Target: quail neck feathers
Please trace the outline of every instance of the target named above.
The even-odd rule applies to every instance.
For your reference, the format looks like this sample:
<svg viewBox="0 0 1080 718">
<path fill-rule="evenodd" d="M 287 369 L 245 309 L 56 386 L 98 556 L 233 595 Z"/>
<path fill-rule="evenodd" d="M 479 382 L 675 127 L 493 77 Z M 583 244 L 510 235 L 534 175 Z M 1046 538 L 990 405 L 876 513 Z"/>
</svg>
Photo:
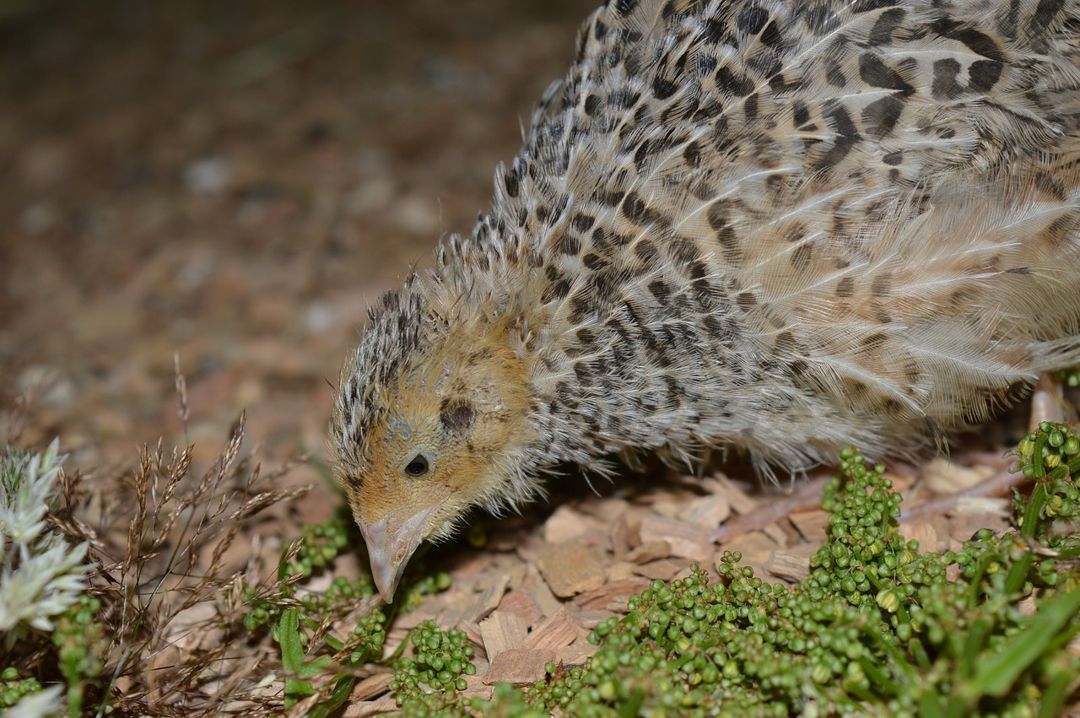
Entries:
<svg viewBox="0 0 1080 718">
<path fill-rule="evenodd" d="M 438 244 L 434 270 L 408 279 L 370 311 L 370 325 L 343 368 L 331 432 L 340 477 L 368 545 L 376 582 L 387 599 L 419 542 L 447 537 L 470 506 L 507 509 L 539 494 L 538 474 L 562 461 L 602 470 L 606 455 L 647 450 L 686 460 L 705 447 L 743 450 L 763 470 L 797 471 L 829 459 L 850 443 L 870 457 L 910 453 L 984 419 L 1039 374 L 1080 360 L 1080 3 L 1073 0 L 852 0 L 724 1 L 616 0 L 595 11 L 580 29 L 572 68 L 542 98 L 522 148 L 510 166 L 496 169 L 494 199 L 469 236 L 452 236 Z"/>
</svg>

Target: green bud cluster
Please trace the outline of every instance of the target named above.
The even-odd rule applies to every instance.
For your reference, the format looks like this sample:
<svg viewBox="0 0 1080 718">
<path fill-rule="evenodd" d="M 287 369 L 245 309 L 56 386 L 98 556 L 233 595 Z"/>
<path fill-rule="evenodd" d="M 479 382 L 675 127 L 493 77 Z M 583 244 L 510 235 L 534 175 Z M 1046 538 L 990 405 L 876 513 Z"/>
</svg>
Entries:
<svg viewBox="0 0 1080 718">
<path fill-rule="evenodd" d="M 300 548 L 289 562 L 283 557 L 278 567 L 279 584 L 275 596 L 259 595 L 252 587 L 245 590 L 245 602 L 249 608 L 243 619 L 246 630 L 254 632 L 276 624 L 284 607 L 300 604 L 306 615 L 318 619 L 333 615 L 343 615 L 352 609 L 359 600 L 372 596 L 376 590 L 371 576 L 365 573 L 354 580 L 336 576 L 326 591 L 317 593 L 300 591 L 297 586 L 315 573 L 328 567 L 351 543 L 351 535 L 354 529 L 348 516 L 340 512 L 325 523 L 304 525 L 302 529 Z"/>
<path fill-rule="evenodd" d="M 348 661 L 352 666 L 379 660 L 382 655 L 383 648 L 386 638 L 386 629 L 387 617 L 382 609 L 376 609 L 362 617 L 353 631 L 352 639 L 349 643 L 350 654 Z"/>
<path fill-rule="evenodd" d="M 246 630 L 253 632 L 258 631 L 276 622 L 280 614 L 281 608 L 279 604 L 257 598 L 254 591 L 250 589 L 245 589 L 245 602 L 249 608 L 243 619 L 243 624 Z"/>
<path fill-rule="evenodd" d="M 278 564 L 278 585 L 270 596 L 247 588 L 244 599 L 248 609 L 242 622 L 249 632 L 270 628 L 281 645 L 282 662 L 292 676 L 286 681 L 285 695 L 288 706 L 315 694 L 316 688 L 311 679 L 320 672 L 333 670 L 334 658 L 350 668 L 381 660 L 390 618 L 397 610 L 411 611 L 424 597 L 450 587 L 450 576 L 443 571 L 422 577 L 406 586 L 397 605 L 375 610 L 360 618 L 353 630 L 343 639 L 327 633 L 318 645 L 308 645 L 307 635 L 325 622 L 344 618 L 362 601 L 374 595 L 376 586 L 367 572 L 355 579 L 335 577 L 324 592 L 306 591 L 302 584 L 313 574 L 329 568 L 338 555 L 356 540 L 355 529 L 349 516 L 342 511 L 324 524 L 303 526 L 300 545 L 290 558 L 288 551 Z M 468 662 L 473 650 L 460 632 L 451 632 L 431 645 L 441 633 L 431 624 L 416 628 L 417 651 L 414 657 L 399 663 L 400 680 L 395 684 L 403 689 L 403 697 L 420 684 L 443 689 L 425 698 L 416 690 L 413 703 L 418 707 L 426 702 L 439 701 L 439 710 L 459 703 L 455 689 L 460 686 L 462 672 L 475 673 L 475 666 Z M 329 715 L 343 704 L 357 678 L 347 670 L 336 675 L 331 692 L 319 702 L 311 715 Z"/>
<path fill-rule="evenodd" d="M 1063 648 L 1080 629 L 1080 580 L 1074 566 L 1055 558 L 1038 558 L 1027 536 L 980 531 L 957 552 L 921 553 L 899 533 L 900 499 L 880 466 L 867 466 L 859 453 L 850 449 L 841 455 L 841 473 L 825 490 L 823 505 L 830 514 L 826 542 L 811 560 L 811 576 L 792 587 L 764 582 L 733 553 L 723 554 L 717 566 L 718 582 L 696 567 L 689 577 L 667 583 L 658 581 L 629 602 L 627 615 L 600 623 L 589 636 L 598 651 L 583 668 L 549 667 L 548 677 L 524 692 L 524 708 L 517 692 L 494 698 L 494 708 L 519 707 L 521 716 L 537 708 L 585 718 L 645 714 L 656 716 L 917 715 L 1037 715 L 1056 715 L 1080 666 L 1080 661 Z M 1035 616 L 1024 616 L 1018 607 L 1021 599 L 1035 600 Z M 1050 446 L 1065 447 L 1071 435 L 1064 434 Z M 429 715 L 463 715 L 457 709 Z"/>
<path fill-rule="evenodd" d="M 588 637 L 598 650 L 583 667 L 548 666 L 546 678 L 525 690 L 498 685 L 490 699 L 464 696 L 465 676 L 474 673 L 473 648 L 462 631 L 443 631 L 429 620 L 410 631 L 411 653 L 389 659 L 395 672 L 390 687 L 403 715 L 422 717 L 500 716 L 530 718 L 556 713 L 591 718 L 638 715 L 679 716 L 895 715 L 900 716 L 1056 716 L 1067 699 L 1080 663 L 1065 647 L 1080 630 L 1080 575 L 1074 564 L 1078 505 L 1075 476 L 1080 474 L 1080 438 L 1064 425 L 1044 424 L 1017 447 L 1018 469 L 1034 480 L 1035 491 L 1016 499 L 1017 523 L 1024 530 L 997 536 L 983 529 L 955 551 L 924 553 L 899 532 L 901 500 L 881 465 L 868 465 L 855 449 L 840 454 L 839 474 L 825 488 L 821 506 L 830 514 L 825 542 L 810 560 L 810 576 L 793 586 L 764 582 L 731 551 L 719 556 L 715 578 L 696 566 L 689 577 L 669 582 L 658 581 L 629 601 L 626 615 L 599 623 Z M 301 625 L 310 625 L 375 593 L 370 578 L 337 579 L 325 593 L 302 595 L 293 582 L 282 585 L 292 606 L 300 605 Z M 326 640 L 352 666 L 380 660 L 392 611 L 382 608 L 362 618 L 346 641 Z M 282 578 L 307 575 L 330 562 L 343 547 L 346 523 L 305 528 L 304 550 L 282 570 Z M 421 578 L 406 590 L 397 608 L 411 611 L 424 597 L 449 587 L 449 575 L 440 573 Z M 254 622 L 269 622 L 282 611 L 271 602 L 253 609 Z M 314 672 L 326 657 L 305 662 Z M 344 696 L 353 679 L 343 674 Z"/>
<path fill-rule="evenodd" d="M 349 579 L 342 577 L 336 577 L 326 591 L 321 593 L 309 593 L 302 596 L 300 601 L 307 613 L 314 615 L 323 615 L 333 613 L 340 609 L 351 609 L 361 600 L 374 595 L 375 591 L 374 585 L 369 575 L 365 574 L 356 579 Z"/>
<path fill-rule="evenodd" d="M 15 667 L 8 666 L 0 674 L 0 709 L 7 709 L 13 707 L 25 696 L 42 690 L 42 685 L 35 677 L 20 678 L 18 671 Z"/>
<path fill-rule="evenodd" d="M 1014 469 L 1022 472 L 1026 478 L 1035 480 L 1036 484 L 1029 496 L 1017 495 L 1015 499 L 1018 524 L 1025 535 L 1058 552 L 1059 557 L 1080 557 L 1080 438 L 1074 430 L 1063 424 L 1043 421 L 1037 429 L 1022 440 L 1016 450 L 1017 463 Z"/>
<path fill-rule="evenodd" d="M 507 683 L 502 683 L 495 686 L 490 700 L 477 697 L 472 698 L 463 709 L 456 714 L 430 714 L 431 716 L 442 715 L 461 715 L 482 716 L 486 718 L 548 718 L 551 714 L 543 707 L 529 702 L 525 693 L 519 689 Z"/>
<path fill-rule="evenodd" d="M 822 508 L 830 514 L 826 532 L 828 540 L 811 559 L 811 574 L 806 587 L 819 590 L 823 595 L 841 596 L 856 606 L 870 601 L 892 603 L 895 597 L 881 591 L 887 587 L 887 579 L 898 578 L 902 584 L 916 577 L 908 569 L 916 557 L 917 545 L 905 541 L 898 531 L 901 496 L 893 490 L 883 465 L 867 466 L 857 451 L 846 449 L 840 455 L 841 476 L 833 478 L 824 489 Z"/>
<path fill-rule="evenodd" d="M 349 535 L 350 529 L 347 518 L 337 513 L 333 518 L 323 524 L 308 524 L 303 526 L 301 535 L 302 543 L 298 552 L 285 568 L 286 576 L 294 576 L 298 574 L 306 578 L 331 563 L 349 544 Z"/>
<path fill-rule="evenodd" d="M 52 637 L 52 641 L 58 652 L 60 671 L 69 686 L 67 694 L 70 715 L 75 716 L 81 715 L 86 688 L 94 683 L 102 673 L 103 667 L 102 655 L 105 647 L 102 624 L 96 620 L 102 605 L 98 599 L 82 594 L 77 603 L 58 618 Z"/>
<path fill-rule="evenodd" d="M 1069 388 L 1076 388 L 1080 387 L 1080 365 L 1061 370 L 1058 374 L 1059 379 Z"/>
<path fill-rule="evenodd" d="M 399 705 L 408 713 L 411 705 L 418 709 L 424 705 L 425 687 L 446 692 L 465 690 L 466 684 L 463 676 L 475 674 L 477 668 L 471 661 L 475 650 L 463 631 L 455 630 L 443 631 L 431 620 L 424 622 L 412 629 L 409 638 L 413 648 L 413 655 L 393 661 L 395 673 L 390 686 Z"/>
<path fill-rule="evenodd" d="M 447 590 L 451 586 L 452 580 L 448 573 L 440 571 L 423 577 L 411 584 L 406 590 L 401 611 L 408 612 L 417 609 L 423 601 L 424 597 Z"/>
<path fill-rule="evenodd" d="M 1025 437 L 1019 444 L 1015 453 L 1019 460 L 1016 467 L 1028 479 L 1040 479 L 1048 477 L 1067 479 L 1080 472 L 1080 438 L 1068 425 L 1052 422 L 1042 422 L 1037 429 Z"/>
<path fill-rule="evenodd" d="M 253 591 L 249 589 L 246 595 L 249 609 L 244 618 L 244 627 L 250 631 L 259 630 L 276 622 L 286 604 L 291 605 L 299 603 L 307 616 L 320 617 L 347 613 L 361 600 L 374 595 L 375 591 L 370 575 L 364 574 L 357 579 L 335 578 L 325 592 L 308 592 L 298 596 L 294 585 L 283 585 L 279 596 L 268 599 L 257 597 Z"/>
</svg>

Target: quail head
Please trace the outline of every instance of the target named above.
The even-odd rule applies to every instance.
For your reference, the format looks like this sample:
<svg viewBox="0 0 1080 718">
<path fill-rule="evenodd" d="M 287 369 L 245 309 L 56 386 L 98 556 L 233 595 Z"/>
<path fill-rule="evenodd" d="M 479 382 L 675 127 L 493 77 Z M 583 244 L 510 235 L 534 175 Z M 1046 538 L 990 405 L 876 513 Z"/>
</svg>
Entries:
<svg viewBox="0 0 1080 718">
<path fill-rule="evenodd" d="M 761 470 L 798 471 L 827 460 L 849 443 L 873 458 L 915 452 L 983 420 L 1041 373 L 1080 361 L 1080 3 L 1075 0 L 786 0 L 611 0 L 584 23 L 568 75 L 546 92 L 513 164 L 496 169 L 493 203 L 468 237 L 450 236 L 438 245 L 434 270 L 410 277 L 371 310 L 369 327 L 343 367 L 331 429 L 338 473 L 366 540 L 378 589 L 389 601 L 408 558 L 422 541 L 448 537 L 471 506 L 505 510 L 539 494 L 538 475 L 561 461 L 596 469 L 611 454 L 650 450 L 685 460 L 710 447 L 744 451 Z"/>
</svg>

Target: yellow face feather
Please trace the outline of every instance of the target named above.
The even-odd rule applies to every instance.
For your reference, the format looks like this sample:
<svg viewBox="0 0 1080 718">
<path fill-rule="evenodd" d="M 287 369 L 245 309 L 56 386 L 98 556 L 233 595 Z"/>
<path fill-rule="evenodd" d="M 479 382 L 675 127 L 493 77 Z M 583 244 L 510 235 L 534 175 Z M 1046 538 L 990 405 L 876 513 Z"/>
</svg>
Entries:
<svg viewBox="0 0 1080 718">
<path fill-rule="evenodd" d="M 444 345 L 431 348 L 424 357 L 386 389 L 387 411 L 364 438 L 368 460 L 360 476 L 349 476 L 350 466 L 340 466 L 353 514 L 365 536 L 376 582 L 382 595 L 389 601 L 409 557 L 424 539 L 449 536 L 457 519 L 471 507 L 491 499 L 507 479 L 506 458 L 528 442 L 528 373 L 525 365 L 510 348 L 503 329 L 472 336 L 465 333 L 453 335 Z"/>
</svg>

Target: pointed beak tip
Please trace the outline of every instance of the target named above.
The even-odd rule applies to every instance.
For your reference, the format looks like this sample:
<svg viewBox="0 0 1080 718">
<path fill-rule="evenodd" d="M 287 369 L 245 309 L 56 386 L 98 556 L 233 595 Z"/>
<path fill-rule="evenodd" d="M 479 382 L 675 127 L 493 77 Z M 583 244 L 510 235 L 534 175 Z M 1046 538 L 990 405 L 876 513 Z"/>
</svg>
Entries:
<svg viewBox="0 0 1080 718">
<path fill-rule="evenodd" d="M 392 603 L 403 567 L 381 561 L 373 556 L 371 560 L 371 569 L 376 588 L 384 603 L 388 604 Z"/>
<path fill-rule="evenodd" d="M 404 570 L 412 554 L 423 539 L 425 523 L 431 511 L 427 511 L 412 516 L 396 525 L 392 524 L 385 518 L 370 524 L 359 524 L 367 545 L 372 575 L 378 592 L 385 603 L 391 603 Z"/>
<path fill-rule="evenodd" d="M 388 604 L 392 602 L 401 575 L 404 569 L 404 561 L 395 561 L 381 547 L 369 544 L 368 549 L 371 573 L 377 590 L 384 602 Z"/>
</svg>

